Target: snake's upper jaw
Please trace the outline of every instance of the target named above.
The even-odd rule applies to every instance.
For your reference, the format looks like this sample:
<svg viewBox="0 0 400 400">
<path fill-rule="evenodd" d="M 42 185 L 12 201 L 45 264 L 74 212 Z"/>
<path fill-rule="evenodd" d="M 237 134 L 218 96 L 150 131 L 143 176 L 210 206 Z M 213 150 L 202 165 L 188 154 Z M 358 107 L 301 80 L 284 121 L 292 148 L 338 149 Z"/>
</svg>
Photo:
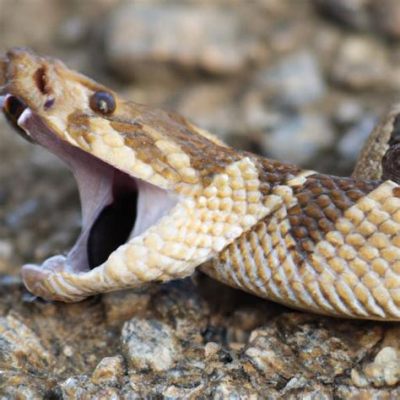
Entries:
<svg viewBox="0 0 400 400">
<path fill-rule="evenodd" d="M 37 282 L 43 281 L 45 275 L 60 271 L 67 271 L 71 273 L 85 272 L 98 266 L 105 262 L 112 252 L 131 238 L 138 236 L 169 212 L 178 201 L 176 197 L 169 192 L 121 171 L 105 162 L 59 138 L 29 107 L 12 95 L 0 96 L 0 104 L 7 118 L 17 130 L 23 132 L 23 136 L 31 141 L 39 144 L 46 148 L 65 162 L 72 171 L 77 181 L 82 207 L 82 231 L 76 243 L 70 252 L 65 256 L 61 255 L 55 256 L 47 260 L 40 266 L 30 264 L 23 267 L 23 278 L 29 289 Z"/>
</svg>

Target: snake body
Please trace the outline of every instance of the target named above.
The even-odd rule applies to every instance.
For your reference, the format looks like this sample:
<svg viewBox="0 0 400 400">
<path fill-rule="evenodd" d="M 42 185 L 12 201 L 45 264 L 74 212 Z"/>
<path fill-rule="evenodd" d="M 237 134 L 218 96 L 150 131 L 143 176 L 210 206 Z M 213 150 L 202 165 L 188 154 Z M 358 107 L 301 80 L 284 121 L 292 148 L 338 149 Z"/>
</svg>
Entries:
<svg viewBox="0 0 400 400">
<path fill-rule="evenodd" d="M 123 181 L 131 178 L 139 192 L 150 193 L 147 203 L 137 205 L 146 214 L 137 216 L 133 233 L 97 265 L 88 265 L 87 256 L 80 254 L 78 245 L 68 257 L 56 256 L 44 262 L 42 266 L 26 265 L 22 271 L 25 284 L 33 293 L 46 299 L 76 301 L 93 294 L 186 277 L 198 267 L 213 278 L 256 295 L 296 308 L 322 314 L 355 318 L 400 320 L 400 188 L 397 182 L 396 158 L 399 110 L 395 109 L 370 137 L 352 178 L 326 175 L 230 148 L 214 136 L 194 126 L 180 116 L 124 100 L 111 90 L 69 69 L 59 61 L 40 57 L 26 50 L 12 49 L 0 64 L 0 80 L 3 84 L 3 110 L 12 124 L 33 140 L 60 154 L 72 167 L 79 184 L 85 174 L 91 178 L 84 182 L 96 182 L 110 175 L 113 183 L 121 173 Z M 83 201 L 83 224 L 97 219 Z M 87 196 L 101 192 L 80 183 L 81 198 Z M 83 244 L 92 243 L 91 235 L 83 229 Z M 164 206 L 148 204 L 160 195 Z"/>
</svg>

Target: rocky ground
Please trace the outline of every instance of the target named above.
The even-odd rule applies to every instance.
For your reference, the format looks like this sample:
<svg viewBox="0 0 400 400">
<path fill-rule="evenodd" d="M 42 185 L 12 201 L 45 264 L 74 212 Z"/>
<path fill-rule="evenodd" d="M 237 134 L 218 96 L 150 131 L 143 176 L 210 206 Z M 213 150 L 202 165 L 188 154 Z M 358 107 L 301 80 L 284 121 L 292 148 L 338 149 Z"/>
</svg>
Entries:
<svg viewBox="0 0 400 400">
<path fill-rule="evenodd" d="M 400 327 L 394 323 L 342 321 L 296 312 L 228 288 L 200 275 L 185 281 L 96 297 L 75 305 L 48 303 L 33 298 L 24 290 L 18 274 L 21 263 L 36 262 L 70 247 L 79 230 L 78 195 L 72 177 L 57 160 L 40 148 L 25 143 L 0 120 L 0 399 L 206 399 L 306 399 L 389 399 L 400 398 Z M 349 174 L 362 143 L 385 108 L 398 98 L 400 87 L 400 2 L 396 0 L 210 0 L 132 1 L 110 0 L 0 0 L 0 52 L 14 45 L 32 47 L 38 52 L 62 58 L 67 64 L 103 82 L 136 101 L 174 109 L 235 146 L 330 173 Z"/>
</svg>

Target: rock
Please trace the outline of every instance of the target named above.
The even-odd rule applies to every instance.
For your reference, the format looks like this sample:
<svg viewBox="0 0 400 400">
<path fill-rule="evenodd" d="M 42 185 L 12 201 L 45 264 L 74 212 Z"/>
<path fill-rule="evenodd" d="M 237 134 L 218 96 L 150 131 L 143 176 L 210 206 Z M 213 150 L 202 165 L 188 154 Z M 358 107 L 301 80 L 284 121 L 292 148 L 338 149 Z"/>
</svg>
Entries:
<svg viewBox="0 0 400 400">
<path fill-rule="evenodd" d="M 78 16 L 73 17 L 69 18 L 63 22 L 59 28 L 58 36 L 60 41 L 64 44 L 68 46 L 75 46 L 80 44 L 84 40 L 87 35 L 88 24 L 82 18 Z"/>
<path fill-rule="evenodd" d="M 106 318 L 109 323 L 116 323 L 128 320 L 134 316 L 140 316 L 147 310 L 151 297 L 150 293 L 143 291 L 119 291 L 105 294 L 102 299 L 105 309 L 105 314 Z"/>
<path fill-rule="evenodd" d="M 97 366 L 93 372 L 91 379 L 92 383 L 97 384 L 105 384 L 116 385 L 121 382 L 123 376 L 125 371 L 124 360 L 120 354 L 116 356 L 103 358 Z"/>
<path fill-rule="evenodd" d="M 400 38 L 400 3 L 396 0 L 382 0 L 378 2 L 371 0 L 313 0 L 317 9 L 322 14 L 340 23 L 356 30 L 370 31 L 374 31 L 390 39 L 397 40 Z"/>
<path fill-rule="evenodd" d="M 342 137 L 339 141 L 337 147 L 339 153 L 342 158 L 355 162 L 361 149 L 367 138 L 376 124 L 377 120 L 373 115 L 366 114 L 357 124 L 349 129 Z"/>
<path fill-rule="evenodd" d="M 351 374 L 351 378 L 354 384 L 359 387 L 368 387 L 372 384 L 374 387 L 393 386 L 397 385 L 400 380 L 400 344 L 398 340 L 400 329 L 394 326 L 385 332 L 384 338 L 376 350 L 376 354 L 373 360 L 365 360 L 362 365 L 352 369 Z"/>
<path fill-rule="evenodd" d="M 358 36 L 345 38 L 339 49 L 334 63 L 332 63 L 331 72 L 332 79 L 336 82 L 351 90 L 364 90 L 381 89 L 385 84 L 387 77 L 392 74 L 389 65 L 388 55 L 383 47 L 378 43 L 370 38 Z"/>
<path fill-rule="evenodd" d="M 39 339 L 31 329 L 13 315 L 9 315 L 6 317 L 0 317 L 0 367 L 9 369 L 10 367 L 27 372 L 32 370 L 41 371 L 49 370 L 55 361 L 51 354 L 44 348 Z"/>
<path fill-rule="evenodd" d="M 191 3 L 155 4 L 139 2 L 140 3 L 121 3 L 111 17 L 105 40 L 105 50 L 109 65 L 122 77 L 130 79 L 134 78 L 152 80 L 175 74 L 176 68 L 194 73 L 201 70 L 214 74 L 237 74 L 257 58 L 264 57 L 263 44 L 253 33 L 249 21 L 233 8 L 205 7 Z"/>
<path fill-rule="evenodd" d="M 395 386 L 400 380 L 400 352 L 391 347 L 384 347 L 375 357 L 373 361 L 364 367 L 362 375 L 353 369 L 351 374 L 352 380 L 356 386 L 363 387 L 367 386 L 370 383 L 377 387 L 386 386 Z"/>
<path fill-rule="evenodd" d="M 371 6 L 372 18 L 375 24 L 376 29 L 388 38 L 397 40 L 400 39 L 400 3 L 396 0 L 381 0 L 378 2 L 371 1 Z"/>
<path fill-rule="evenodd" d="M 333 118 L 334 123 L 341 129 L 350 127 L 354 125 L 361 120 L 363 115 L 364 111 L 359 103 L 353 100 L 346 99 L 339 103 L 335 108 Z"/>
<path fill-rule="evenodd" d="M 288 117 L 270 133 L 263 135 L 262 146 L 264 153 L 273 158 L 283 161 L 287 161 L 303 165 L 311 160 L 318 152 L 332 144 L 334 140 L 334 134 L 330 126 L 326 120 L 318 115 L 308 114 L 301 114 Z"/>
<path fill-rule="evenodd" d="M 318 62 L 310 52 L 305 50 L 301 50 L 282 59 L 277 65 L 265 69 L 259 72 L 256 76 L 254 86 L 259 90 L 264 91 L 266 96 L 270 101 L 283 107 L 289 107 L 298 108 L 314 102 L 321 99 L 325 92 L 325 86 L 318 63 Z"/>
<path fill-rule="evenodd" d="M 56 29 L 62 14 L 62 9 L 54 2 L 49 2 L 46 0 L 37 0 L 34 2 L 22 2 L 17 4 L 9 0 L 3 0 L 0 4 L 1 11 L 0 16 L 1 35 L 0 36 L 0 48 L 3 50 L 9 47 L 21 45 L 36 47 L 37 46 L 46 47 L 54 35 Z M 32 17 L 40 9 L 41 23 L 36 25 L 34 29 L 31 28 Z M 20 29 L 13 29 L 15 23 Z"/>
<path fill-rule="evenodd" d="M 215 384 L 211 386 L 210 398 L 217 400 L 232 399 L 243 399 L 256 400 L 259 398 L 257 394 L 251 388 L 242 386 L 237 384 L 233 380 L 225 378 L 221 380 Z"/>
<path fill-rule="evenodd" d="M 360 326 L 356 338 L 353 332 L 347 330 L 346 323 L 337 326 L 334 321 L 319 319 L 317 325 L 314 324 L 313 319 L 301 314 L 288 314 L 279 318 L 272 324 L 253 331 L 250 338 L 244 354 L 248 357 L 252 366 L 270 380 L 277 383 L 284 381 L 289 381 L 296 376 L 302 376 L 307 381 L 318 376 L 318 381 L 327 384 L 332 383 L 336 377 L 342 374 L 353 365 L 353 362 L 363 356 L 380 340 L 382 331 L 378 328 L 371 332 L 368 326 Z M 251 367 L 247 365 L 247 371 L 251 371 Z"/>
<path fill-rule="evenodd" d="M 1 393 L 1 400 L 11 399 L 26 400 L 39 400 L 44 399 L 40 391 L 36 390 L 32 387 L 22 384 L 23 385 L 13 386 L 9 387 Z"/>
<path fill-rule="evenodd" d="M 123 353 L 127 360 L 130 368 L 142 370 L 163 371 L 170 369 L 175 363 L 179 356 L 179 345 L 170 327 L 165 324 L 153 319 L 143 319 L 133 318 L 123 326 L 121 337 L 121 342 Z"/>
<path fill-rule="evenodd" d="M 400 396 L 400 389 L 398 388 L 393 389 L 389 388 L 381 389 L 375 389 L 370 387 L 366 388 L 359 388 L 354 386 L 346 385 L 340 385 L 334 390 L 335 398 L 342 399 L 347 399 L 356 400 L 360 399 L 373 400 L 387 399 L 389 400 L 394 399 L 398 399 Z"/>
<path fill-rule="evenodd" d="M 83 375 L 74 377 L 70 377 L 60 384 L 60 388 L 61 394 L 60 398 L 68 400 L 71 399 L 85 399 L 108 400 L 117 400 L 121 399 L 119 394 L 120 392 L 117 388 L 108 386 L 100 386 L 92 384 L 87 376 Z M 133 399 L 134 394 L 131 390 L 131 395 Z"/>
<path fill-rule="evenodd" d="M 274 382 L 278 383 L 281 379 L 288 380 L 301 372 L 302 367 L 298 362 L 291 348 L 287 345 L 278 341 L 274 336 L 270 336 L 268 329 L 258 331 L 254 331 L 251 336 L 247 347 L 244 354 L 250 359 L 253 365 L 267 377 Z"/>
<path fill-rule="evenodd" d="M 199 294 L 196 287 L 190 279 L 186 279 L 177 282 L 173 282 L 166 285 L 153 296 L 152 303 L 153 309 L 157 311 L 158 315 L 171 326 L 176 328 L 175 334 L 178 339 L 185 340 L 191 339 L 194 342 L 200 343 L 203 339 L 201 333 L 206 329 L 207 317 L 209 314 L 209 306 Z"/>
<path fill-rule="evenodd" d="M 221 346 L 217 343 L 213 342 L 207 342 L 204 348 L 205 352 L 205 357 L 208 358 L 209 358 L 215 355 L 221 350 Z"/>
<path fill-rule="evenodd" d="M 217 135 L 223 139 L 228 137 L 229 134 L 236 131 L 241 126 L 241 116 L 238 114 L 237 109 L 231 101 L 232 97 L 235 97 L 237 90 L 233 84 L 213 84 L 199 84 L 188 87 L 174 104 L 173 108 L 178 110 L 193 123 Z"/>
<path fill-rule="evenodd" d="M 314 0 L 314 3 L 317 9 L 324 15 L 336 21 L 354 29 L 367 29 L 370 25 L 370 16 L 368 10 L 370 0 Z"/>
</svg>

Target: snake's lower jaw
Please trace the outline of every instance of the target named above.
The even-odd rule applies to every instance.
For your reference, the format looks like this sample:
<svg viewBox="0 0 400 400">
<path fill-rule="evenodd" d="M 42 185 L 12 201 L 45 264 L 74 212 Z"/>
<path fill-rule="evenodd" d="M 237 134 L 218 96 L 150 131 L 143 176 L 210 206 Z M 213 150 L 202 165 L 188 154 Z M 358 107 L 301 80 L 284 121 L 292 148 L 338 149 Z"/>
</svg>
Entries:
<svg viewBox="0 0 400 400">
<path fill-rule="evenodd" d="M 61 256 L 55 256 L 48 260 L 40 266 L 33 264 L 27 264 L 23 266 L 22 271 L 22 278 L 25 285 L 30 292 L 40 297 L 42 297 L 48 300 L 58 300 L 49 293 L 48 289 L 44 289 L 45 283 L 50 275 L 61 268 L 63 268 L 63 264 L 62 261 L 65 261 L 65 257 Z"/>
<path fill-rule="evenodd" d="M 64 294 L 57 292 L 56 287 L 52 281 L 56 278 L 56 282 L 68 270 L 68 266 L 66 262 L 66 257 L 60 255 L 49 258 L 41 265 L 27 264 L 22 267 L 22 278 L 25 285 L 28 290 L 35 295 L 49 301 L 55 301 L 74 302 L 79 301 L 87 297 L 87 295 L 83 295 L 76 288 L 70 287 L 69 292 Z"/>
</svg>

